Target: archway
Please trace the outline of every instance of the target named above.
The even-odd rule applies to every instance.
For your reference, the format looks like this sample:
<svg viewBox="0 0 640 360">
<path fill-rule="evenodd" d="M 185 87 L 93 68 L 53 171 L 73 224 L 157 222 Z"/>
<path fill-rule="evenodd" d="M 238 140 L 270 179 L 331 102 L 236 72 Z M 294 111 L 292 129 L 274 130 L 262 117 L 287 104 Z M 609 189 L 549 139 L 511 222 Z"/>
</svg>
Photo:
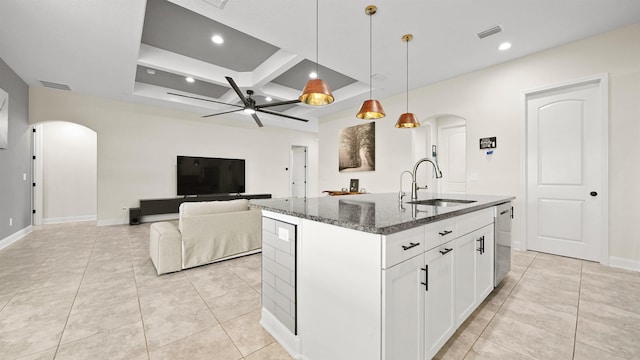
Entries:
<svg viewBox="0 0 640 360">
<path fill-rule="evenodd" d="M 460 116 L 448 114 L 442 114 L 433 116 L 421 121 L 422 125 L 414 134 L 414 161 L 424 157 L 433 158 L 440 168 L 444 178 L 436 180 L 433 176 L 432 170 L 427 167 L 421 168 L 417 179 L 425 179 L 431 191 L 446 193 L 466 193 L 466 120 Z"/>
<path fill-rule="evenodd" d="M 92 129 L 75 123 L 63 121 L 49 121 L 39 123 L 33 126 L 33 151 L 34 157 L 33 170 L 34 184 L 33 191 L 34 225 L 68 222 L 97 220 L 97 133 Z"/>
</svg>

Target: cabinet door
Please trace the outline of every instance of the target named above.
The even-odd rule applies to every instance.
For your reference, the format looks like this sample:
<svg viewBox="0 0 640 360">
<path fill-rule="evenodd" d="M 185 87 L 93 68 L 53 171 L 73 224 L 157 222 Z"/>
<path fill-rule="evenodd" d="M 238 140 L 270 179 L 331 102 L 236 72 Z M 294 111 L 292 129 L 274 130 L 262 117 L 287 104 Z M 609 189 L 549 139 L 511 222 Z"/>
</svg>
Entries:
<svg viewBox="0 0 640 360">
<path fill-rule="evenodd" d="M 424 284 L 426 273 L 423 253 L 387 269 L 382 271 L 384 284 L 383 293 L 383 352 L 385 360 L 405 359 L 409 360 L 420 359 L 424 357 L 424 346 L 423 342 L 424 336 L 424 304 L 425 288 Z"/>
<path fill-rule="evenodd" d="M 427 290 L 425 295 L 425 359 L 431 359 L 455 331 L 454 305 L 454 244 L 452 240 L 446 243 L 425 253 L 425 260 L 427 272 Z"/>
<path fill-rule="evenodd" d="M 494 232 L 493 225 L 488 225 L 474 232 L 478 250 L 476 252 L 476 296 L 478 305 L 490 294 L 493 289 L 494 263 Z"/>
<path fill-rule="evenodd" d="M 476 306 L 476 256 L 478 247 L 474 233 L 463 236 L 455 240 L 455 298 L 454 307 L 455 305 L 456 326 L 458 326 L 472 313 Z"/>
</svg>

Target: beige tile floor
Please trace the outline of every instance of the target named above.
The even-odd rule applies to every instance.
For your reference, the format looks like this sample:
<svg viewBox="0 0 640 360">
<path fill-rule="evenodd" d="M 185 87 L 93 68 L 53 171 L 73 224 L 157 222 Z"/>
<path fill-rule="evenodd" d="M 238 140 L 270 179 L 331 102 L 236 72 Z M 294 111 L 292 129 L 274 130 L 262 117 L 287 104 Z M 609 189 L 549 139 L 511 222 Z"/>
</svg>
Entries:
<svg viewBox="0 0 640 360">
<path fill-rule="evenodd" d="M 260 327 L 260 254 L 158 277 L 148 257 L 148 225 L 96 227 L 92 222 L 79 223 L 41 226 L 21 240 L 0 251 L 0 359 L 229 359 L 234 360 L 291 359 L 276 341 Z M 436 357 L 444 359 L 640 359 L 640 273 L 608 268 L 589 262 L 530 252 L 514 252 L 512 271 L 504 281 L 461 327 Z"/>
</svg>

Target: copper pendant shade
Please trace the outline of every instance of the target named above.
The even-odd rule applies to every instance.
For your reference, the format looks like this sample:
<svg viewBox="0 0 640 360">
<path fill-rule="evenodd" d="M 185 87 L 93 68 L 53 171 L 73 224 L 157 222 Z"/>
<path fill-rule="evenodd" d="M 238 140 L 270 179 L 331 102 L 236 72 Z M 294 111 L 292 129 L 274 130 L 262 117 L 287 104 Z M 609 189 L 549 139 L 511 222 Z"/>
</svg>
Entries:
<svg viewBox="0 0 640 360">
<path fill-rule="evenodd" d="M 379 101 L 374 99 L 370 99 L 364 101 L 356 117 L 360 119 L 369 120 L 382 118 L 386 115 Z"/>
<path fill-rule="evenodd" d="M 410 128 L 419 127 L 420 125 L 416 117 L 413 113 L 405 113 L 401 114 L 396 124 L 395 125 L 396 128 Z"/>
<path fill-rule="evenodd" d="M 317 106 L 327 105 L 333 103 L 335 100 L 327 83 L 319 78 L 318 48 L 319 26 L 319 11 L 318 0 L 316 0 L 316 74 L 318 74 L 317 78 L 309 80 L 304 88 L 302 93 L 299 97 L 299 100 L 303 103 L 310 105 Z"/>
<path fill-rule="evenodd" d="M 377 11 L 377 7 L 373 5 L 365 7 L 365 14 L 370 17 L 370 61 L 369 100 L 365 100 L 356 116 L 359 119 L 369 120 L 382 118 L 386 115 L 379 101 L 372 99 L 372 79 L 373 81 L 372 72 L 372 17 Z"/>
<path fill-rule="evenodd" d="M 416 117 L 413 113 L 409 113 L 408 108 L 408 99 L 409 93 L 408 89 L 409 75 L 409 59 L 408 44 L 413 38 L 413 34 L 407 34 L 402 37 L 403 41 L 407 43 L 407 76 L 406 103 L 407 109 L 406 113 L 401 114 L 397 121 L 395 125 L 396 128 L 412 128 L 419 127 L 420 124 Z"/>
<path fill-rule="evenodd" d="M 299 98 L 300 101 L 306 104 L 317 106 L 330 104 L 334 102 L 334 98 L 328 85 L 324 80 L 318 79 L 310 79 L 307 83 L 302 93 Z"/>
</svg>

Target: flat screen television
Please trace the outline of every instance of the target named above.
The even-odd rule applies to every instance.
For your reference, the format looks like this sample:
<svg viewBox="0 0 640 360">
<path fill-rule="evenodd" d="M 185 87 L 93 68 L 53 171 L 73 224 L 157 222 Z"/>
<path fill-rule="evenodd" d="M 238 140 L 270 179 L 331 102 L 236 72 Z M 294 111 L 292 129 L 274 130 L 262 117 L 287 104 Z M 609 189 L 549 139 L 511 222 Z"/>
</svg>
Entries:
<svg viewBox="0 0 640 360">
<path fill-rule="evenodd" d="M 177 156 L 177 195 L 233 194 L 245 192 L 245 159 L 240 159 L 212 158 L 185 156 Z"/>
</svg>

